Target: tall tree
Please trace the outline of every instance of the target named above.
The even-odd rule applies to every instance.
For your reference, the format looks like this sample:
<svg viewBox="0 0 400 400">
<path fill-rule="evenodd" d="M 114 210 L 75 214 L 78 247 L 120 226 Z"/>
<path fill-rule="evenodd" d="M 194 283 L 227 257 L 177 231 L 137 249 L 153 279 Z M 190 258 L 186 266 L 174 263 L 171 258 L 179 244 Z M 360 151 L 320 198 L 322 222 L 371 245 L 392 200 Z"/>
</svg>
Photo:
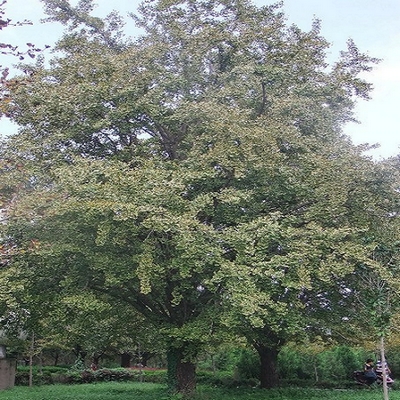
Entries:
<svg viewBox="0 0 400 400">
<path fill-rule="evenodd" d="M 259 353 L 263 364 L 272 368 L 271 378 L 262 377 L 262 387 L 277 385 L 274 367 L 279 347 L 296 331 L 304 326 L 305 316 L 318 302 L 324 289 L 340 290 L 340 277 L 352 271 L 354 262 L 365 255 L 356 238 L 359 210 L 368 203 L 361 198 L 370 192 L 359 166 L 369 163 L 341 132 L 342 125 L 353 118 L 352 110 L 357 98 L 368 98 L 370 85 L 358 77 L 374 60 L 360 53 L 352 41 L 333 67 L 326 64 L 327 41 L 321 37 L 317 21 L 308 33 L 293 26 L 287 27 L 279 5 L 258 8 L 245 0 L 213 1 L 147 1 L 140 6 L 141 17 L 134 17 L 145 34 L 133 43 L 122 38 L 119 18 L 114 14 L 103 20 L 89 16 L 94 4 L 85 0 L 73 8 L 68 1 L 44 0 L 50 19 L 66 24 L 71 30 L 57 43 L 60 53 L 47 69 L 42 63 L 22 67 L 30 72 L 20 85 L 9 84 L 3 92 L 3 111 L 22 128 L 5 145 L 2 184 L 7 220 L 4 236 L 21 257 L 11 259 L 9 265 L 40 277 L 52 276 L 54 289 L 83 288 L 127 302 L 164 333 L 168 352 L 170 384 L 180 392 L 191 393 L 195 385 L 195 356 L 221 323 L 232 322 L 232 329 L 247 327 L 244 332 Z M 24 257 L 33 240 L 35 244 L 30 261 Z M 337 287 L 327 284 L 333 276 Z"/>
<path fill-rule="evenodd" d="M 375 213 L 368 234 L 364 236 L 364 244 L 369 250 L 369 258 L 361 264 L 357 275 L 358 279 L 349 280 L 353 300 L 349 315 L 350 319 L 361 331 L 360 337 L 375 343 L 378 355 L 383 365 L 385 365 L 385 344 L 390 340 L 397 329 L 398 308 L 400 304 L 399 289 L 399 274 L 400 256 L 399 227 L 399 169 L 398 158 L 393 158 L 380 163 L 380 181 L 386 181 L 385 189 L 381 184 L 379 193 L 380 201 L 380 213 Z M 386 368 L 383 372 L 383 396 L 385 400 L 389 398 L 388 387 L 386 377 Z"/>
</svg>

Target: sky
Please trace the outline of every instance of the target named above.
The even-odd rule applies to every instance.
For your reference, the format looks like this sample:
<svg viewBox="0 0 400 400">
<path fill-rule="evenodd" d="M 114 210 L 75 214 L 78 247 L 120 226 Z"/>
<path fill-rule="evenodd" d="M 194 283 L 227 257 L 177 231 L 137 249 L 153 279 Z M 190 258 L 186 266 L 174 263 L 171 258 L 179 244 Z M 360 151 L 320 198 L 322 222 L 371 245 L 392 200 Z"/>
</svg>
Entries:
<svg viewBox="0 0 400 400">
<path fill-rule="evenodd" d="M 336 59 L 340 51 L 346 49 L 346 43 L 349 38 L 353 39 L 360 51 L 382 60 L 365 78 L 373 84 L 372 100 L 359 102 L 355 110 L 356 117 L 360 123 L 349 123 L 344 128 L 344 133 L 349 136 L 355 144 L 368 143 L 381 145 L 378 149 L 372 150 L 367 153 L 378 160 L 400 154 L 400 128 L 397 120 L 400 104 L 400 0 L 284 0 L 283 10 L 286 15 L 288 24 L 294 23 L 304 30 L 309 30 L 315 18 L 321 20 L 322 34 L 331 44 L 329 59 Z M 6 8 L 6 16 L 14 22 L 29 19 L 34 24 L 21 27 L 8 27 L 0 31 L 0 42 L 9 42 L 18 44 L 21 50 L 25 48 L 24 44 L 28 42 L 35 43 L 38 47 L 53 43 L 61 36 L 63 29 L 59 24 L 44 24 L 39 21 L 44 17 L 42 3 L 38 0 L 7 0 Z M 98 6 L 95 11 L 96 15 L 103 16 L 114 9 L 125 15 L 129 12 L 134 12 L 140 0 L 94 0 Z M 7 135 L 16 131 L 17 127 L 2 118 L 0 124 L 0 135 Z M 8 56 L 1 56 L 0 65 L 9 65 L 15 61 Z M 258 6 L 273 4 L 275 0 L 252 0 Z M 135 33 L 133 22 L 127 22 L 127 30 L 133 37 Z"/>
</svg>

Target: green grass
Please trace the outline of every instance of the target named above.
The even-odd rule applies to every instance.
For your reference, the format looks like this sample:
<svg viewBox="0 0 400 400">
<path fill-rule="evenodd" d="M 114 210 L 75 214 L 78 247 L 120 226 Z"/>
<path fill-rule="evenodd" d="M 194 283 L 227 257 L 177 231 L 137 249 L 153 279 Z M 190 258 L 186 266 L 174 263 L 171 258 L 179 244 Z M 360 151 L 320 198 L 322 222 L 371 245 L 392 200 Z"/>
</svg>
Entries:
<svg viewBox="0 0 400 400">
<path fill-rule="evenodd" d="M 18 387 L 0 392 L 0 400 L 124 400 L 130 399 L 151 400 L 178 400 L 181 396 L 169 396 L 164 385 L 151 383 L 125 383 L 109 382 L 105 383 L 74 385 L 52 385 L 29 388 L 25 387 Z M 195 400 L 315 400 L 319 399 L 336 400 L 371 400 L 382 399 L 381 389 L 370 389 L 340 390 L 291 388 L 268 390 L 235 388 L 237 389 L 215 388 L 200 385 Z M 400 391 L 392 390 L 390 394 L 390 400 L 400 400 Z"/>
<path fill-rule="evenodd" d="M 161 400 L 166 393 L 165 386 L 160 384 L 146 383 L 129 383 L 107 382 L 105 383 L 70 385 L 48 385 L 33 387 L 18 387 L 0 392 L 0 399 L 3 400 L 87 400 L 115 400 L 138 399 L 145 400 L 156 399 Z"/>
</svg>

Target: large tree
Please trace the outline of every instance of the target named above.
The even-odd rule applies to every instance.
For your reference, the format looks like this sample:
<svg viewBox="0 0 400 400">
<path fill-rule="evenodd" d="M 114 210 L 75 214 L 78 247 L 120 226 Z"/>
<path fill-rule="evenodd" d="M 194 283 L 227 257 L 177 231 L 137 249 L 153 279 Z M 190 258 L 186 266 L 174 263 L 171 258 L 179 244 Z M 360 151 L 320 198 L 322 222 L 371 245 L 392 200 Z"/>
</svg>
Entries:
<svg viewBox="0 0 400 400">
<path fill-rule="evenodd" d="M 119 17 L 112 13 L 105 21 L 90 16 L 92 2 L 81 2 L 74 8 L 66 1 L 44 0 L 50 19 L 66 24 L 70 29 L 58 44 L 58 54 L 47 69 L 42 63 L 21 66 L 29 75 L 11 82 L 4 90 L 3 112 L 20 125 L 20 132 L 4 145 L 3 190 L 7 223 L 3 227 L 7 246 L 19 254 L 6 265 L 53 278 L 54 289 L 82 288 L 123 301 L 140 312 L 165 335 L 171 384 L 181 392 L 192 392 L 195 381 L 194 357 L 220 325 L 228 322 L 250 340 L 273 373 L 261 380 L 264 387 L 276 385 L 275 361 L 281 344 L 312 320 L 310 310 L 323 310 L 321 295 L 325 286 L 332 292 L 340 290 L 340 280 L 364 256 L 357 234 L 361 207 L 369 203 L 362 196 L 371 193 L 361 167 L 370 164 L 341 132 L 342 125 L 353 118 L 352 110 L 357 98 L 368 98 L 370 85 L 358 77 L 374 60 L 362 54 L 351 41 L 334 66 L 326 63 L 327 42 L 320 34 L 317 21 L 307 33 L 294 26 L 287 27 L 279 5 L 258 8 L 244 0 L 218 1 L 145 1 L 135 19 L 145 34 L 134 43 L 123 39 Z"/>
<path fill-rule="evenodd" d="M 377 357 L 385 364 L 386 343 L 390 344 L 397 335 L 397 325 L 400 301 L 399 292 L 399 268 L 400 264 L 399 219 L 399 158 L 393 158 L 379 163 L 380 168 L 376 176 L 379 180 L 379 192 L 375 191 L 379 206 L 374 209 L 370 208 L 366 210 L 369 215 L 370 226 L 363 238 L 363 246 L 368 249 L 368 258 L 357 267 L 356 272 L 348 281 L 348 297 L 351 301 L 348 308 L 348 320 L 351 326 L 358 328 L 358 334 L 359 340 L 369 344 L 376 349 Z M 388 399 L 389 395 L 385 370 L 383 374 L 383 391 L 384 399 Z"/>
</svg>

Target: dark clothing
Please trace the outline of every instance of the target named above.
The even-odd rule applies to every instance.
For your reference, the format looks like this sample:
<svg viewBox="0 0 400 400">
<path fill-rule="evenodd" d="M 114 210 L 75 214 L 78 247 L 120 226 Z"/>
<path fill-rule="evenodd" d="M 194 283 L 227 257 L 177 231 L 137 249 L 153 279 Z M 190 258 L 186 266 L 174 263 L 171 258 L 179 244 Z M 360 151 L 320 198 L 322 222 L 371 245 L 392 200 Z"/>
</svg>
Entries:
<svg viewBox="0 0 400 400">
<path fill-rule="evenodd" d="M 377 376 L 374 370 L 374 365 L 373 367 L 372 363 L 366 363 L 364 366 L 364 375 L 366 379 L 368 384 L 371 384 L 375 382 L 377 378 Z"/>
</svg>

